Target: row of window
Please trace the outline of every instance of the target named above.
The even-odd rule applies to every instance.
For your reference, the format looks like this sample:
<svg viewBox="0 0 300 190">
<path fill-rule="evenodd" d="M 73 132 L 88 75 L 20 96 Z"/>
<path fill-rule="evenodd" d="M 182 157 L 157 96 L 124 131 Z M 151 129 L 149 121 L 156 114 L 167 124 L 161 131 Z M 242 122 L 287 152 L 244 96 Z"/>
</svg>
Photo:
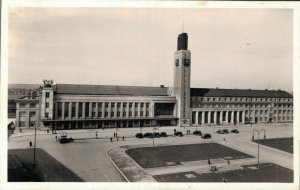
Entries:
<svg viewBox="0 0 300 190">
<path fill-rule="evenodd" d="M 19 106 L 20 108 L 24 108 L 28 107 L 28 104 L 30 108 L 36 108 L 37 104 L 35 103 L 20 103 Z"/>
<path fill-rule="evenodd" d="M 25 118 L 26 116 L 26 112 L 19 112 L 19 117 L 21 118 Z M 36 116 L 36 112 L 29 112 L 29 117 L 35 117 Z"/>
<path fill-rule="evenodd" d="M 36 126 L 36 122 L 34 121 L 30 121 L 29 124 L 30 127 L 35 127 Z M 19 123 L 19 127 L 25 127 L 25 121 L 20 121 Z"/>
<path fill-rule="evenodd" d="M 236 101 L 257 102 L 261 101 L 262 102 L 270 102 L 274 101 L 279 102 L 292 102 L 292 98 L 245 98 L 239 97 L 241 98 L 233 97 L 197 97 L 193 96 L 192 99 L 192 100 L 205 101 Z"/>
<path fill-rule="evenodd" d="M 244 107 L 248 108 L 249 107 L 249 104 L 206 104 L 196 103 L 192 103 L 192 107 L 197 108 L 219 108 L 217 107 L 223 108 L 228 107 L 226 108 L 233 107 Z M 269 104 L 254 104 L 250 105 L 251 108 L 266 108 L 271 105 Z M 283 105 L 279 104 L 281 105 L 274 105 L 274 108 L 292 108 L 292 105 L 288 104 L 289 105 Z"/>
</svg>

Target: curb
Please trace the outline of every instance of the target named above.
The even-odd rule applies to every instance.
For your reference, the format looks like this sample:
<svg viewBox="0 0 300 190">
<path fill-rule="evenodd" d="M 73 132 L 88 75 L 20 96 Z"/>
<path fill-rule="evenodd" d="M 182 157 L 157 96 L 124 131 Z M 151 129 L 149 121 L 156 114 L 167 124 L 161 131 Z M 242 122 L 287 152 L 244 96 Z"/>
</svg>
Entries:
<svg viewBox="0 0 300 190">
<path fill-rule="evenodd" d="M 115 167 L 120 173 L 122 176 L 126 181 L 126 182 L 130 182 L 127 178 L 123 173 L 112 160 L 108 155 L 108 151 L 110 150 L 107 150 L 106 153 L 106 155 L 108 158 L 112 163 Z"/>
</svg>

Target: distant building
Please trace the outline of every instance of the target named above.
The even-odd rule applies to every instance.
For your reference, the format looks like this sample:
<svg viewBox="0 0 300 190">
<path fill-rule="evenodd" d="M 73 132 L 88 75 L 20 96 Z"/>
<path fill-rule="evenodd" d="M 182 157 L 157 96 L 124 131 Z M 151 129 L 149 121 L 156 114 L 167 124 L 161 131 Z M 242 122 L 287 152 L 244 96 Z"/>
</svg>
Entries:
<svg viewBox="0 0 300 190">
<path fill-rule="evenodd" d="M 245 124 L 249 123 L 272 122 L 293 122 L 293 96 L 285 91 L 263 90 L 222 89 L 190 88 L 191 68 L 191 53 L 188 49 L 188 37 L 186 33 L 183 33 L 178 36 L 178 41 L 177 50 L 174 56 L 174 85 L 170 89 L 163 86 L 157 87 L 120 86 L 98 85 L 84 85 L 62 84 L 52 85 L 53 81 L 44 81 L 44 87 L 41 88 L 37 96 L 28 96 L 17 100 L 17 108 L 16 127 L 33 127 L 38 126 L 56 129 L 112 128 L 131 127 L 164 126 L 175 126 L 208 125 L 212 124 L 217 125 Z"/>
</svg>

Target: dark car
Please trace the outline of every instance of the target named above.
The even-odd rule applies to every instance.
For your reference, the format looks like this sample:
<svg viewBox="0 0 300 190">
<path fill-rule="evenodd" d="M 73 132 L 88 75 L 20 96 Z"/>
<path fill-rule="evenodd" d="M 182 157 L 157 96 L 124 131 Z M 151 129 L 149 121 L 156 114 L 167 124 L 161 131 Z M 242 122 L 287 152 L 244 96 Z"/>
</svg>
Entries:
<svg viewBox="0 0 300 190">
<path fill-rule="evenodd" d="M 223 129 L 222 132 L 222 134 L 228 134 L 230 132 L 226 129 Z"/>
<path fill-rule="evenodd" d="M 160 135 L 162 137 L 167 137 L 167 133 L 165 132 L 161 132 Z"/>
<path fill-rule="evenodd" d="M 160 136 L 159 132 L 154 132 L 153 135 L 154 138 L 160 138 Z"/>
<path fill-rule="evenodd" d="M 201 136 L 202 134 L 202 132 L 198 130 L 197 130 L 192 133 L 195 135 Z"/>
<path fill-rule="evenodd" d="M 62 144 L 64 144 L 69 143 L 75 141 L 71 138 L 67 138 L 67 136 L 62 136 L 59 138 L 59 142 Z"/>
<path fill-rule="evenodd" d="M 151 133 L 146 133 L 145 132 L 144 137 L 150 138 L 153 138 L 153 134 Z"/>
<path fill-rule="evenodd" d="M 182 137 L 183 135 L 181 131 L 177 131 L 173 134 L 176 136 Z"/>
<path fill-rule="evenodd" d="M 239 133 L 238 129 L 234 129 L 230 131 L 232 132 L 230 133 Z"/>
<path fill-rule="evenodd" d="M 207 139 L 211 138 L 211 135 L 207 133 L 205 134 L 203 134 L 202 137 L 203 139 Z"/>
<path fill-rule="evenodd" d="M 223 134 L 222 131 L 223 130 L 217 130 L 216 132 L 219 134 Z"/>
<path fill-rule="evenodd" d="M 136 133 L 135 137 L 138 138 L 143 138 L 145 136 L 141 133 Z"/>
</svg>

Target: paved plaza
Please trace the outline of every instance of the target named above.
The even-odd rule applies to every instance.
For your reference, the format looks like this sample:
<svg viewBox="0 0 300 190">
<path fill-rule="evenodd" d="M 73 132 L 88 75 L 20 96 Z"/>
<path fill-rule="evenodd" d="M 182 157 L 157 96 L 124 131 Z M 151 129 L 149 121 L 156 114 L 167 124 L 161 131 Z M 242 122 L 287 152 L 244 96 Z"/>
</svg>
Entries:
<svg viewBox="0 0 300 190">
<path fill-rule="evenodd" d="M 107 152 L 122 147 L 153 147 L 153 139 L 144 138 L 139 140 L 133 136 L 139 132 L 153 132 L 153 128 L 141 128 L 100 129 L 72 130 L 66 130 L 69 137 L 76 139 L 73 143 L 65 144 L 59 144 L 55 139 L 55 135 L 47 132 L 38 130 L 37 134 L 37 147 L 43 149 L 54 158 L 73 172 L 84 181 L 95 182 L 123 182 L 129 180 L 119 170 L 107 155 Z M 277 124 L 267 124 L 231 126 L 211 126 L 197 127 L 203 133 L 211 133 L 212 139 L 202 139 L 201 137 L 185 133 L 188 129 L 192 131 L 196 130 L 196 127 L 190 127 L 183 128 L 177 127 L 163 127 L 159 128 L 159 132 L 166 131 L 169 136 L 165 138 L 154 138 L 154 146 L 183 145 L 190 144 L 213 143 L 218 143 L 229 148 L 245 153 L 254 157 L 246 159 L 246 162 L 240 160 L 236 160 L 236 164 L 232 162 L 231 167 L 237 167 L 242 164 L 255 164 L 257 161 L 257 144 L 251 141 L 252 133 L 253 129 L 266 129 L 266 138 L 280 138 L 293 137 L 293 127 L 291 123 L 281 123 Z M 260 147 L 260 163 L 272 163 L 288 169 L 293 170 L 293 154 L 262 145 Z M 177 169 L 173 166 L 161 167 L 157 170 L 152 168 L 142 170 L 142 175 L 146 176 L 145 181 L 156 181 L 150 176 L 157 175 L 161 175 L 169 173 L 177 173 L 198 170 L 204 170 L 196 160 L 192 162 L 186 162 Z M 8 149 L 16 149 L 29 148 L 29 141 L 33 142 L 34 136 L 34 130 L 26 130 L 21 133 L 17 131 L 9 138 Z M 218 134 L 214 131 L 225 128 L 232 129 L 236 128 L 241 132 L 238 134 Z M 174 129 L 178 131 L 183 131 L 184 137 L 178 137 L 172 136 Z M 109 137 L 114 137 L 114 133 L 118 134 L 119 139 L 114 138 L 112 143 Z M 141 169 L 133 160 L 132 166 Z M 98 135 L 98 139 L 96 139 L 96 130 Z M 134 181 L 140 181 L 136 177 Z M 196 164 L 199 168 L 194 168 Z M 122 140 L 123 135 L 126 138 Z M 204 168 L 207 169 L 207 164 Z M 224 164 L 224 170 L 226 169 Z"/>
</svg>

